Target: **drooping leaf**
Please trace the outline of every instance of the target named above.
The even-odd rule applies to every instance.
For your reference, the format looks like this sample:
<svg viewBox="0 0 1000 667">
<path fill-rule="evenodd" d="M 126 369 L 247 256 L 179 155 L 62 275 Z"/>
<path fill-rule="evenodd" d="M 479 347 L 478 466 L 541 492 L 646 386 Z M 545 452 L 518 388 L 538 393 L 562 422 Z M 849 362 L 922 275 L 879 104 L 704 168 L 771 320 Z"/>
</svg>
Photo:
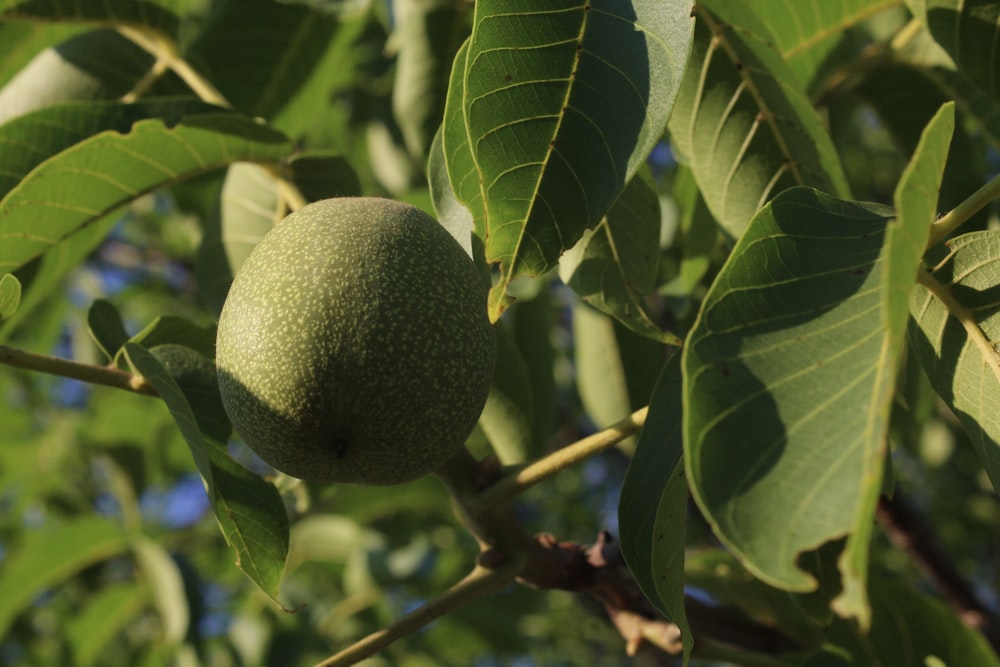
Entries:
<svg viewBox="0 0 1000 667">
<path fill-rule="evenodd" d="M 587 228 L 598 224 L 656 143 L 670 113 L 691 40 L 690 2 L 641 1 L 627 4 L 603 1 L 568 7 L 563 3 L 496 0 L 477 3 L 472 34 L 454 62 L 444 120 L 444 154 L 455 193 L 474 215 L 477 231 L 485 241 L 487 260 L 501 264 L 501 276 L 490 297 L 490 318 L 497 319 L 508 303 L 507 286 L 518 275 L 538 275 L 552 267 L 562 251 L 572 246 Z"/>
<path fill-rule="evenodd" d="M 121 206 L 151 191 L 238 161 L 277 161 L 292 152 L 290 142 L 281 134 L 248 118 L 227 111 L 201 115 L 187 116 L 171 127 L 160 119 L 140 120 L 125 134 L 109 130 L 83 140 L 38 165 L 0 200 L 0 271 L 13 269 L 49 250 L 81 228 L 101 218 Z"/>
<path fill-rule="evenodd" d="M 277 489 L 233 460 L 220 445 L 204 439 L 188 398 L 161 363 L 148 351 L 134 343 L 127 343 L 124 348 L 127 359 L 156 389 L 166 404 L 190 448 L 198 470 L 202 477 L 222 532 L 227 542 L 236 552 L 236 565 L 275 602 L 288 550 L 289 523 L 283 503 Z"/>
<path fill-rule="evenodd" d="M 21 298 L 21 285 L 18 279 L 12 274 L 4 274 L 0 279 L 0 321 L 8 319 L 17 311 Z"/>
<path fill-rule="evenodd" d="M 0 124 L 30 111 L 64 102 L 121 98 L 140 80 L 153 64 L 154 57 L 114 30 L 96 30 L 77 35 L 64 42 L 41 52 L 0 90 Z"/>
<path fill-rule="evenodd" d="M 218 384 L 217 371 L 213 358 L 186 344 L 161 342 L 149 350 L 172 378 L 187 399 L 200 431 L 204 438 L 219 445 L 224 445 L 229 439 L 232 433 L 232 426 L 222 402 Z"/>
<path fill-rule="evenodd" d="M 770 584 L 791 591 L 814 590 L 817 581 L 795 564 L 800 554 L 855 529 L 871 487 L 879 488 L 883 441 L 889 406 L 879 402 L 899 351 L 888 348 L 889 337 L 881 312 L 885 289 L 881 253 L 892 211 L 879 205 L 843 201 L 805 188 L 794 188 L 779 195 L 752 220 L 710 290 L 683 351 L 686 465 L 692 493 L 719 537 L 757 577 Z"/>
<path fill-rule="evenodd" d="M 679 354 L 675 354 L 664 367 L 650 401 L 648 414 L 622 487 L 618 513 L 622 554 L 637 582 L 649 600 L 681 629 L 685 662 L 690 655 L 693 643 L 684 607 L 684 558 L 688 493 L 683 461 L 682 418 L 682 380 Z"/>
<path fill-rule="evenodd" d="M 1000 312 L 996 286 L 1000 283 L 1000 232 L 991 230 L 968 233 L 948 240 L 928 254 L 929 276 L 922 281 L 912 296 L 909 338 L 911 346 L 939 396 L 948 404 L 961 421 L 995 488 L 1000 489 L 1000 414 L 996 409 L 1000 396 L 1000 365 L 996 342 L 1000 340 Z"/>
<path fill-rule="evenodd" d="M 688 162 L 708 207 L 725 231 L 738 238 L 753 215 L 770 199 L 783 190 L 796 185 L 805 185 L 842 197 L 849 196 L 847 183 L 830 137 L 787 63 L 774 46 L 775 39 L 755 6 L 740 0 L 707 0 L 696 5 L 697 20 L 692 55 L 670 123 L 671 138 L 683 161 Z"/>
<path fill-rule="evenodd" d="M 128 546 L 127 536 L 118 522 L 94 515 L 63 522 L 54 521 L 35 530 L 27 532 L 23 543 L 4 562 L 0 570 L 0 635 L 5 636 L 15 618 L 44 590 L 57 585 L 85 568 L 125 551 Z"/>
<path fill-rule="evenodd" d="M 631 182 L 604 219 L 595 229 L 586 231 L 580 241 L 562 255 L 559 261 L 559 277 L 588 303 L 611 316 L 638 333 L 665 343 L 679 346 L 681 342 L 676 335 L 663 330 L 654 319 L 644 301 L 654 291 L 659 272 L 661 212 L 657 193 L 640 175 Z"/>
<path fill-rule="evenodd" d="M 175 645 L 183 641 L 188 631 L 191 619 L 189 606 L 182 576 L 177 564 L 163 546 L 146 537 L 139 537 L 132 542 L 132 549 L 142 578 L 147 584 L 156 609 L 161 630 L 161 641 L 169 645 Z"/>
<path fill-rule="evenodd" d="M 867 595 L 868 556 L 874 516 L 881 488 L 882 466 L 888 427 L 887 418 L 895 389 L 900 353 L 904 345 L 911 295 L 914 291 L 917 273 L 930 236 L 931 223 L 937 218 L 938 191 L 944 171 L 955 123 L 954 103 L 946 103 L 925 127 L 917 147 L 894 193 L 896 219 L 887 225 L 883 257 L 881 282 L 884 287 L 879 316 L 882 324 L 884 352 L 880 355 L 868 421 L 865 425 L 866 436 L 875 438 L 873 455 L 863 459 L 862 475 L 864 483 L 854 525 L 839 563 L 844 591 L 833 603 L 833 607 L 840 615 L 857 617 L 862 627 L 867 627 L 870 614 Z"/>
<path fill-rule="evenodd" d="M 906 0 L 907 5 L 915 17 L 923 23 L 937 42 L 948 52 L 963 75 L 984 92 L 995 100 L 1000 98 L 1000 53 L 995 46 L 997 38 L 997 24 L 1000 17 L 1000 6 L 992 0 Z"/>
</svg>

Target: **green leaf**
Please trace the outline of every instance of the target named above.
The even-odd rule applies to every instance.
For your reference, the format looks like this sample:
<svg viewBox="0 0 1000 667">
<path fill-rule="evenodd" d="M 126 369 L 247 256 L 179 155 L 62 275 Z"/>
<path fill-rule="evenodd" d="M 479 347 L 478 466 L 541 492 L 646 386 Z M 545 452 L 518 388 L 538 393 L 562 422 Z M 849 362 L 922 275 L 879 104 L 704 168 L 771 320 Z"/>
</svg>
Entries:
<svg viewBox="0 0 1000 667">
<path fill-rule="evenodd" d="M 95 592 L 82 610 L 66 619 L 65 636 L 72 649 L 73 659 L 72 664 L 85 667 L 97 664 L 100 657 L 107 649 L 108 644 L 131 622 L 140 616 L 149 599 L 149 593 L 146 588 L 129 583 L 108 585 Z"/>
<path fill-rule="evenodd" d="M 473 255 L 471 238 L 474 228 L 474 221 L 470 210 L 458 199 L 449 178 L 443 148 L 443 126 L 436 134 L 432 143 L 428 160 L 428 185 L 436 218 L 462 246 L 471 258 Z"/>
<path fill-rule="evenodd" d="M 712 251 L 716 248 L 719 237 L 719 227 L 707 207 L 689 168 L 679 167 L 671 193 L 679 210 L 679 223 L 671 245 L 672 252 L 679 247 L 678 267 L 675 276 L 660 289 L 662 294 L 689 299 L 698 284 L 711 268 L 712 262 Z"/>
<path fill-rule="evenodd" d="M 845 0 L 833 3 L 825 0 L 800 0 L 790 3 L 783 0 L 758 0 L 752 4 L 758 16 L 767 17 L 767 24 L 775 40 L 775 46 L 796 76 L 802 90 L 808 89 L 813 78 L 827 56 L 831 54 L 849 29 L 879 12 L 899 5 L 899 0 Z"/>
<path fill-rule="evenodd" d="M 722 227 L 733 237 L 738 237 L 756 212 L 775 195 L 792 186 L 805 185 L 846 198 L 849 190 L 835 148 L 817 113 L 774 44 L 775 39 L 753 5 L 742 0 L 706 0 L 696 5 L 697 20 L 692 55 L 670 123 L 671 136 L 682 161 L 688 161 L 707 205 Z"/>
<path fill-rule="evenodd" d="M 929 122 L 894 194 L 896 219 L 887 226 L 881 277 L 884 288 L 880 313 L 886 353 L 880 356 L 870 411 L 871 418 L 865 426 L 866 436 L 877 439 L 866 447 L 874 449 L 871 457 L 865 458 L 861 474 L 866 482 L 859 498 L 861 505 L 855 516 L 855 523 L 840 561 L 844 591 L 833 603 L 833 607 L 840 615 L 857 617 L 863 627 L 867 627 L 869 615 L 866 587 L 869 549 L 874 516 L 881 488 L 882 466 L 887 428 L 887 416 L 895 389 L 900 352 L 904 346 L 911 294 L 914 290 L 918 270 L 929 239 L 931 223 L 936 219 L 938 193 L 954 129 L 955 117 L 954 103 L 947 103 Z"/>
<path fill-rule="evenodd" d="M 996 409 L 1000 396 L 1000 362 L 995 341 L 1000 341 L 1000 313 L 995 306 L 997 287 L 1000 282 L 1000 232 L 992 230 L 968 233 L 948 240 L 928 253 L 927 264 L 932 267 L 929 274 L 915 290 L 911 301 L 910 344 L 937 393 L 958 416 L 995 489 L 1000 489 L 1000 414 Z"/>
<path fill-rule="evenodd" d="M 135 343 L 127 343 L 124 348 L 127 359 L 159 392 L 189 446 L 204 483 L 226 542 L 236 551 L 236 565 L 264 592 L 276 602 L 288 547 L 289 523 L 280 495 L 275 487 L 236 463 L 219 445 L 205 441 L 188 398 L 161 363 L 149 352 Z"/>
<path fill-rule="evenodd" d="M 532 451 L 534 398 L 527 367 L 512 333 L 500 322 L 495 327 L 497 338 L 497 359 L 495 373 L 483 411 L 478 422 L 502 464 L 509 465 L 527 462 Z"/>
<path fill-rule="evenodd" d="M 87 567 L 127 550 L 128 540 L 119 523 L 94 515 L 63 522 L 52 521 L 37 529 L 26 532 L 23 543 L 7 557 L 0 571 L 0 636 L 6 636 L 12 622 L 43 590 L 58 585 Z"/>
<path fill-rule="evenodd" d="M 553 267 L 560 254 L 603 218 L 660 137 L 672 106 L 687 55 L 691 28 L 688 2 L 665 6 L 658 0 L 641 0 L 625 5 L 605 0 L 570 7 L 555 1 L 495 0 L 477 3 L 472 34 L 454 62 L 444 120 L 444 152 L 455 193 L 474 215 L 477 231 L 485 241 L 487 260 L 501 264 L 501 276 L 490 297 L 490 315 L 495 321 L 509 302 L 506 286 L 518 275 L 538 275 Z"/>
<path fill-rule="evenodd" d="M 39 53 L 47 48 L 73 36 L 82 30 L 82 26 L 21 21 L 11 22 L 0 22 L 0 86 L 4 85 L 19 72 Z"/>
<path fill-rule="evenodd" d="M 664 348 L 660 343 L 631 331 L 612 318 L 584 304 L 576 304 L 573 309 L 573 338 L 577 376 L 576 385 L 582 403 L 593 423 L 602 428 L 620 420 L 648 403 L 664 360 Z M 621 443 L 627 451 L 635 447 L 635 437 L 629 437 Z"/>
<path fill-rule="evenodd" d="M 812 591 L 817 581 L 795 564 L 800 554 L 855 529 L 871 487 L 878 487 L 888 406 L 882 403 L 885 377 L 890 377 L 898 351 L 888 348 L 889 336 L 881 311 L 886 288 L 880 257 L 892 211 L 879 205 L 843 201 L 805 188 L 794 188 L 777 196 L 753 219 L 711 287 L 683 351 L 686 461 L 691 492 L 718 536 L 754 574 L 767 583 L 791 591 Z"/>
<path fill-rule="evenodd" d="M 21 283 L 13 274 L 4 274 L 0 279 L 0 321 L 8 319 L 15 314 L 20 303 L 21 297 Z"/>
<path fill-rule="evenodd" d="M 140 570 L 142 579 L 147 582 L 158 614 L 161 631 L 160 640 L 169 645 L 175 645 L 183 641 L 188 632 L 190 623 L 190 610 L 182 576 L 179 566 L 164 547 L 150 539 L 140 536 L 132 544 L 133 553 Z"/>
<path fill-rule="evenodd" d="M 212 83 L 235 108 L 249 115 L 270 120 L 288 103 L 311 76 L 322 59 L 338 27 L 335 18 L 295 4 L 270 0 L 225 0 L 217 4 L 210 18 L 186 52 L 186 57 L 210 74 Z"/>
<path fill-rule="evenodd" d="M 1000 15 L 1000 7 L 992 0 L 906 0 L 907 5 L 915 17 L 923 23 L 937 42 L 947 51 L 954 61 L 959 71 L 981 90 L 995 100 L 1000 98 L 1000 52 L 995 47 L 998 19 Z"/>
<path fill-rule="evenodd" d="M 215 324 L 201 325 L 183 317 L 167 315 L 163 315 L 156 318 L 139 332 L 129 338 L 129 342 L 140 344 L 147 349 L 170 344 L 182 345 L 197 351 L 212 360 L 215 355 L 215 348 L 216 328 Z"/>
<path fill-rule="evenodd" d="M 87 313 L 88 332 L 109 361 L 114 359 L 123 345 L 129 340 L 130 336 L 126 330 L 120 314 L 116 307 L 108 301 L 103 299 L 97 299 L 91 306 Z"/>
<path fill-rule="evenodd" d="M 307 201 L 311 202 L 334 197 L 357 196 L 362 195 L 362 188 L 357 174 L 346 158 L 336 152 L 313 150 L 313 151 L 297 153 L 287 166 L 291 179 L 300 190 Z"/>
<path fill-rule="evenodd" d="M 168 36 L 176 33 L 180 18 L 196 0 L 76 0 L 70 3 L 56 2 L 49 0 L 5 0 L 3 9 L 0 13 L 0 20 L 28 19 L 63 22 L 74 22 L 110 26 L 129 26 L 150 29 Z"/>
<path fill-rule="evenodd" d="M 113 30 L 96 30 L 74 36 L 65 42 L 40 53 L 0 90 L 0 124 L 25 113 L 63 102 L 119 98 L 128 93 L 152 66 L 155 59 L 132 42 Z"/>
<path fill-rule="evenodd" d="M 125 134 L 113 131 L 103 132 L 78 143 L 37 166 L 0 200 L 0 270 L 10 270 L 47 251 L 75 232 L 125 204 L 151 191 L 238 161 L 276 161 L 288 155 L 292 147 L 283 135 L 248 118 L 227 112 L 185 117 L 173 127 L 159 119 L 140 120 Z"/>
<path fill-rule="evenodd" d="M 223 405 L 219 389 L 216 366 L 212 358 L 187 344 L 159 343 L 149 350 L 174 380 L 188 401 L 202 435 L 207 439 L 219 445 L 225 445 L 232 433 L 232 426 Z"/>
<path fill-rule="evenodd" d="M 277 183 L 271 174 L 259 165 L 248 163 L 237 163 L 229 167 L 223 187 L 220 207 L 221 221 L 221 241 L 225 254 L 225 265 L 228 269 L 230 282 L 253 248 L 289 211 L 279 196 Z"/>
<path fill-rule="evenodd" d="M 682 379 L 679 360 L 681 355 L 677 354 L 664 366 L 650 401 L 649 411 L 623 484 L 618 511 L 621 549 L 626 562 L 646 597 L 681 629 L 685 662 L 689 658 L 693 643 L 684 607 L 684 558 L 688 493 L 683 461 L 682 418 Z"/>
<path fill-rule="evenodd" d="M 981 632 L 969 626 L 941 601 L 908 584 L 884 575 L 872 578 L 871 589 L 873 619 L 870 633 L 864 634 L 858 633 L 855 628 L 844 622 L 835 624 L 829 633 L 831 641 L 850 650 L 854 658 L 853 664 L 874 664 L 896 667 L 908 667 L 912 665 L 935 665 L 993 667 L 1000 665 L 1000 660 L 991 648 Z"/>
<path fill-rule="evenodd" d="M 432 142 L 441 123 L 447 92 L 449 75 L 454 56 L 466 37 L 468 8 L 451 0 L 398 0 L 393 4 L 394 24 L 392 44 L 396 46 L 396 70 L 392 93 L 392 110 L 408 151 L 415 160 L 422 164 L 427 160 Z"/>
<path fill-rule="evenodd" d="M 563 254 L 559 261 L 559 277 L 588 303 L 615 318 L 635 332 L 665 343 L 679 346 L 681 342 L 677 336 L 664 330 L 655 322 L 643 299 L 655 291 L 659 267 L 661 218 L 659 197 L 647 180 L 638 175 L 631 182 L 604 219 L 593 231 L 586 231 L 578 243 Z"/>
</svg>

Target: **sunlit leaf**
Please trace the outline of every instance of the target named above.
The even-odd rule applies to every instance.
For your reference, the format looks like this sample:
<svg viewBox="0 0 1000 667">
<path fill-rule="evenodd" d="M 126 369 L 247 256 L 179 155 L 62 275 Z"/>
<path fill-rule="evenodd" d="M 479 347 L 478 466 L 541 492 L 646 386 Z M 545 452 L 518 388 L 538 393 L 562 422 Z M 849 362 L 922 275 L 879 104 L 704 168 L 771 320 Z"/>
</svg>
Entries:
<svg viewBox="0 0 1000 667">
<path fill-rule="evenodd" d="M 118 522 L 94 515 L 60 522 L 54 520 L 46 525 L 26 533 L 18 549 L 5 559 L 0 570 L 0 636 L 5 636 L 15 618 L 44 590 L 57 585 L 85 568 L 125 551 L 129 545 L 126 534 Z"/>
<path fill-rule="evenodd" d="M 601 1 L 567 7 L 565 3 L 495 0 L 477 3 L 472 34 L 456 58 L 450 82 L 443 134 L 445 160 L 457 197 L 473 212 L 478 233 L 485 239 L 487 260 L 501 264 L 501 276 L 490 297 L 491 318 L 496 320 L 509 302 L 506 286 L 518 275 L 539 275 L 553 266 L 559 255 L 605 215 L 662 134 L 687 57 L 691 28 L 690 3 L 653 0 L 625 4 Z"/>
<path fill-rule="evenodd" d="M 4 274 L 0 279 L 0 321 L 8 319 L 17 311 L 21 298 L 21 285 L 17 278 L 11 274 Z"/>
<path fill-rule="evenodd" d="M 675 355 L 664 368 L 650 401 L 648 416 L 642 430 L 622 488 L 618 512 L 622 553 L 637 582 L 649 600 L 681 629 L 685 660 L 690 654 L 693 642 L 684 607 L 684 558 L 688 493 L 683 461 L 682 418 L 682 381 L 679 355 Z"/>
<path fill-rule="evenodd" d="M 84 226 L 101 218 L 115 209 L 151 191 L 238 161 L 277 161 L 291 152 L 290 142 L 281 134 L 248 118 L 227 112 L 217 112 L 203 115 L 187 116 L 171 127 L 160 119 L 139 120 L 125 133 L 107 131 L 85 139 L 38 165 L 0 200 L 0 270 L 10 270 L 49 250 Z"/>
<path fill-rule="evenodd" d="M 73 25 L 20 21 L 0 22 L 0 86 L 4 85 L 37 55 L 48 47 L 55 45 L 81 31 L 82 27 Z"/>
<path fill-rule="evenodd" d="M 96 30 L 77 35 L 62 43 L 41 52 L 0 90 L 0 124 L 30 111 L 63 102 L 119 98 L 128 92 L 153 64 L 154 58 L 132 42 L 113 30 Z M 109 61 L 115 64 L 109 68 Z"/>
<path fill-rule="evenodd" d="M 275 602 L 287 555 L 289 525 L 285 509 L 277 489 L 233 460 L 221 446 L 204 439 L 188 399 L 166 369 L 150 352 L 132 342 L 124 347 L 129 362 L 155 387 L 170 411 L 189 446 L 198 469 L 202 476 L 217 519 L 227 543 L 236 551 L 236 565 Z"/>
<path fill-rule="evenodd" d="M 847 183 L 830 137 L 795 76 L 774 45 L 774 37 L 754 5 L 738 0 L 708 0 L 698 3 L 693 52 L 670 123 L 670 133 L 677 151 L 690 165 L 708 207 L 725 231 L 738 238 L 753 215 L 776 194 L 794 185 L 805 185 L 845 198 L 848 194 Z"/>
<path fill-rule="evenodd" d="M 168 644 L 176 644 L 182 641 L 188 632 L 190 623 L 190 610 L 183 579 L 177 564 L 163 546 L 150 539 L 142 537 L 133 541 L 132 550 L 143 579 L 148 585 L 159 619 L 162 641 Z"/>
</svg>

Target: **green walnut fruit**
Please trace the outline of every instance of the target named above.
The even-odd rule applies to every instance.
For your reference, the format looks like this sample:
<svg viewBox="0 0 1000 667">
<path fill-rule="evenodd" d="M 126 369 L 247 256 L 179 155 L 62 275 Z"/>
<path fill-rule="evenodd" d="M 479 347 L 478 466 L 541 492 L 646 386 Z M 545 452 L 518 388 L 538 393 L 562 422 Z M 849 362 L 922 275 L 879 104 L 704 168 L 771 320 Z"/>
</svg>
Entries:
<svg viewBox="0 0 1000 667">
<path fill-rule="evenodd" d="M 461 447 L 477 422 L 489 391 L 495 362 L 495 332 L 487 317 L 485 284 L 475 265 L 455 239 L 435 220 L 411 205 L 385 199 L 360 197 L 323 200 L 294 212 L 268 232 L 238 270 L 220 317 L 217 339 L 217 363 L 222 401 L 237 433 L 265 461 L 280 471 L 308 481 L 383 484 L 402 483 L 434 471 Z"/>
</svg>

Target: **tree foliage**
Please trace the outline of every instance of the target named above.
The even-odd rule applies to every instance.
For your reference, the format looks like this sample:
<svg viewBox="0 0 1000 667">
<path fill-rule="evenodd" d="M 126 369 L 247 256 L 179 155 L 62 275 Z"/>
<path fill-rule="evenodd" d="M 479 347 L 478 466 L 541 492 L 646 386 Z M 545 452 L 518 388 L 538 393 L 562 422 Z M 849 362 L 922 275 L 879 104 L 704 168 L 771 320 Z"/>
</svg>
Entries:
<svg viewBox="0 0 1000 667">
<path fill-rule="evenodd" d="M 373 656 L 374 664 L 478 664 L 997 665 L 1000 622 L 988 603 L 997 595 L 1000 360 L 1000 238 L 995 217 L 1000 143 L 1000 3 L 990 0 L 391 0 L 7 0 L 0 5 L 0 496 L 0 665 L 342 665 Z M 320 199 L 364 194 L 401 199 L 434 214 L 492 280 L 487 309 L 499 337 L 497 368 L 487 404 L 464 450 L 433 476 L 390 488 L 308 485 L 270 469 L 242 444 L 222 407 L 214 367 L 215 323 L 233 277 L 254 245 L 289 212 Z"/>
</svg>

